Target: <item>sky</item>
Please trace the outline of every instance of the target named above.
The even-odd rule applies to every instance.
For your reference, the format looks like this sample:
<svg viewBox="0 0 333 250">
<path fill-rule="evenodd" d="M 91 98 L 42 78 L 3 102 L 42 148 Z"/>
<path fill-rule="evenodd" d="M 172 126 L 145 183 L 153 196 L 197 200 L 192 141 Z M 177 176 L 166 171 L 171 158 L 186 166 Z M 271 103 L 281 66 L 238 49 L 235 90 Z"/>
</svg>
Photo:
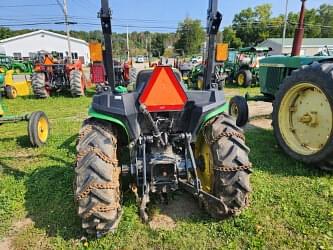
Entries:
<svg viewBox="0 0 333 250">
<path fill-rule="evenodd" d="M 208 0 L 109 0 L 113 15 L 113 32 L 126 32 L 126 26 L 129 25 L 129 31 L 143 31 L 174 32 L 179 22 L 185 18 L 189 17 L 202 20 L 203 24 L 205 23 Z M 0 26 L 9 25 L 12 29 L 27 28 L 64 30 L 64 24 L 54 24 L 54 22 L 63 22 L 63 14 L 61 9 L 56 0 L 2 0 L 0 3 Z M 73 22 L 78 22 L 74 25 L 70 25 L 72 30 L 91 30 L 100 29 L 99 21 L 97 18 L 97 13 L 100 8 L 100 0 L 68 0 L 68 12 Z M 241 10 L 250 7 L 254 7 L 261 4 L 268 3 L 272 4 L 273 17 L 284 13 L 286 0 L 219 0 L 219 9 L 223 15 L 222 26 L 227 26 L 231 24 L 234 16 Z M 316 8 L 325 3 L 329 4 L 333 4 L 333 0 L 307 0 L 306 4 L 307 8 Z M 288 10 L 298 12 L 301 4 L 300 0 L 289 0 Z M 30 25 L 22 26 L 22 24 L 32 24 Z M 62 2 L 64 0 L 57 0 Z"/>
</svg>

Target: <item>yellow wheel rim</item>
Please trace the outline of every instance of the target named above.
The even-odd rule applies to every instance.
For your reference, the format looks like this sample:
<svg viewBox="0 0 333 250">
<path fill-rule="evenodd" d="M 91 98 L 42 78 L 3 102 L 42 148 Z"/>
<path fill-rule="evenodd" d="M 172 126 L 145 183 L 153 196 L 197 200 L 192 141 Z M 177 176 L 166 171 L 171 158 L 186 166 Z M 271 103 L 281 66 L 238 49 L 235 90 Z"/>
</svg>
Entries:
<svg viewBox="0 0 333 250">
<path fill-rule="evenodd" d="M 239 74 L 237 80 L 239 85 L 243 85 L 245 81 L 245 77 L 244 74 L 240 73 L 242 74 Z"/>
<path fill-rule="evenodd" d="M 233 104 L 230 106 L 230 113 L 232 117 L 237 118 L 239 113 L 239 111 L 237 105 Z"/>
<path fill-rule="evenodd" d="M 13 98 L 16 98 L 17 96 L 17 90 L 15 88 L 11 88 L 13 89 L 11 90 Z"/>
<path fill-rule="evenodd" d="M 0 68 L 0 73 L 4 73 L 5 71 L 5 69 L 1 67 Z"/>
<path fill-rule="evenodd" d="M 213 184 L 213 158 L 210 147 L 205 141 L 205 140 L 202 134 L 201 134 L 198 139 L 195 145 L 195 158 L 197 159 L 198 163 L 198 172 L 198 176 L 200 180 L 202 187 L 203 190 L 207 192 L 211 192 Z"/>
<path fill-rule="evenodd" d="M 278 112 L 278 123 L 282 137 L 290 149 L 299 154 L 304 155 L 311 155 L 320 151 L 326 144 L 332 133 L 332 127 L 333 115 L 331 107 L 326 95 L 324 92 L 312 83 L 304 82 L 294 86 L 286 93 L 281 102 Z"/>
<path fill-rule="evenodd" d="M 49 131 L 49 125 L 47 119 L 45 117 L 41 117 L 38 122 L 37 126 L 38 132 L 38 137 L 40 141 L 44 143 L 47 140 Z"/>
</svg>

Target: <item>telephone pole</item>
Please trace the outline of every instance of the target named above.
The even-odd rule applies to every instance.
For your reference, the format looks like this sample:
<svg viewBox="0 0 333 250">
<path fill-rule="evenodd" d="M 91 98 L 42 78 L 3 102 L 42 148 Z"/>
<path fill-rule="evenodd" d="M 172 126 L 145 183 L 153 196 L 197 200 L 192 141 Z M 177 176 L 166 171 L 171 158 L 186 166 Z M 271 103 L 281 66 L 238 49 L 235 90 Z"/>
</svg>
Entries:
<svg viewBox="0 0 333 250">
<path fill-rule="evenodd" d="M 130 60 L 130 56 L 129 45 L 129 33 L 128 24 L 127 27 L 127 34 L 126 39 L 127 37 L 126 41 L 127 51 L 127 62 L 131 61 Z"/>
<path fill-rule="evenodd" d="M 281 52 L 283 53 L 283 51 L 285 43 L 286 33 L 288 18 L 288 0 L 286 0 L 285 12 L 284 21 L 283 37 L 282 40 L 282 48 Z"/>
<path fill-rule="evenodd" d="M 66 31 L 67 35 L 68 53 L 68 63 L 71 63 L 72 61 L 71 43 L 70 40 L 70 32 L 68 16 L 67 0 L 63 0 L 63 3 L 60 2 L 60 0 L 57 0 L 58 5 L 59 4 L 64 15 L 65 21 Z"/>
</svg>

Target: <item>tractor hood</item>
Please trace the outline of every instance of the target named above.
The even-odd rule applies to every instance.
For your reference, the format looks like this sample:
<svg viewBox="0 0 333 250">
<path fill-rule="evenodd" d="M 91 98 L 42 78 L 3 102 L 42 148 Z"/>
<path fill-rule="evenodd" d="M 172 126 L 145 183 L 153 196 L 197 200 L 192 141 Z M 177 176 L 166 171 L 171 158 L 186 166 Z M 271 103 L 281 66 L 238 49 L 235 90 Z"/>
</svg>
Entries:
<svg viewBox="0 0 333 250">
<path fill-rule="evenodd" d="M 321 56 L 297 56 L 293 57 L 289 56 L 269 56 L 271 57 L 264 58 L 260 60 L 260 66 L 263 67 L 282 68 L 286 67 L 289 68 L 299 68 L 304 65 L 308 65 L 314 62 L 319 62 L 329 60 L 329 61 L 333 61 L 333 57 Z"/>
</svg>

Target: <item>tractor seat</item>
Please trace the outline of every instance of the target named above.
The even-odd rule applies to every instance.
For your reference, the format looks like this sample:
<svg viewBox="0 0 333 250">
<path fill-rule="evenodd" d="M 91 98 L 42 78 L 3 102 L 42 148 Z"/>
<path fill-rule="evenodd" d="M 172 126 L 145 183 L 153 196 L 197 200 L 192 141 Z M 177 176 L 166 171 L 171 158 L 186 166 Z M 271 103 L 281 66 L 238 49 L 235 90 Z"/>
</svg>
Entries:
<svg viewBox="0 0 333 250">
<path fill-rule="evenodd" d="M 136 80 L 136 91 L 140 93 L 140 91 L 141 93 L 148 82 L 153 72 L 153 69 L 149 69 L 147 70 L 143 70 L 138 73 Z M 182 79 L 181 74 L 179 71 L 179 70 L 173 68 L 173 72 L 174 72 L 176 77 L 178 81 L 182 83 Z"/>
</svg>

